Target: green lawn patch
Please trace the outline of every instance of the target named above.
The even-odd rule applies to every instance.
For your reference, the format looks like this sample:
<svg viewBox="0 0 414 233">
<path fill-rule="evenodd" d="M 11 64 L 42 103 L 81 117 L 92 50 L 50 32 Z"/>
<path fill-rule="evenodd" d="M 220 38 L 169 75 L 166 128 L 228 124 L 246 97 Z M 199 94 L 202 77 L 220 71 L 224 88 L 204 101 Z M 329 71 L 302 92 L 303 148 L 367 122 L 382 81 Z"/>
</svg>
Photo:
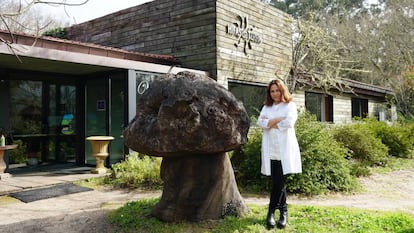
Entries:
<svg viewBox="0 0 414 233">
<path fill-rule="evenodd" d="M 263 233 L 270 232 L 309 233 L 330 233 L 334 232 L 359 233 L 380 233 L 384 232 L 401 233 L 414 233 L 414 216 L 400 212 L 390 212 L 367 210 L 339 207 L 322 207 L 295 205 L 289 205 L 289 212 L 288 225 L 285 230 L 267 230 L 265 226 L 265 222 L 267 206 L 249 205 L 250 213 L 241 218 L 231 217 L 216 221 L 205 221 L 197 223 L 168 223 L 162 222 L 149 215 L 152 208 L 160 199 L 145 199 L 137 201 L 128 203 L 118 209 L 111 212 L 108 218 L 115 232 L 165 233 Z"/>
</svg>

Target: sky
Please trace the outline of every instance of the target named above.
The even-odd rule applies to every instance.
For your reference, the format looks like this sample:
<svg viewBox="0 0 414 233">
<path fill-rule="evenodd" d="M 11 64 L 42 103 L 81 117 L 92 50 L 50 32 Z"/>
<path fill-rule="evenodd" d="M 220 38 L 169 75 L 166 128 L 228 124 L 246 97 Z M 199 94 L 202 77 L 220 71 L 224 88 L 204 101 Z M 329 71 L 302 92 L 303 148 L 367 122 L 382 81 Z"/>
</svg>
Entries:
<svg viewBox="0 0 414 233">
<path fill-rule="evenodd" d="M 61 19 L 71 24 L 75 24 L 80 23 L 103 16 L 117 11 L 138 5 L 148 2 L 153 0 L 89 0 L 86 4 L 79 6 L 50 6 L 43 4 L 41 4 L 42 11 L 44 11 L 53 16 Z M 85 0 L 66 0 L 67 3 L 80 3 L 85 2 Z M 54 1 L 57 2 L 62 2 L 60 1 Z"/>
<path fill-rule="evenodd" d="M 86 4 L 79 6 L 51 6 L 44 4 L 39 4 L 40 8 L 48 14 L 51 14 L 52 16 L 70 24 L 75 24 L 80 23 L 100 17 L 117 11 L 138 5 L 149 2 L 154 0 L 89 0 Z M 49 0 L 56 2 L 79 3 L 85 2 L 87 0 Z M 371 3 L 377 2 L 377 0 L 366 0 L 366 2 Z"/>
<path fill-rule="evenodd" d="M 149 2 L 154 0 L 89 0 L 86 4 L 79 6 L 65 6 L 67 7 L 59 6 L 60 7 L 53 6 L 49 6 L 45 4 L 40 4 L 40 8 L 53 16 L 71 24 L 75 24 L 80 23 L 100 17 L 117 11 L 138 5 Z M 60 2 L 65 1 L 68 3 L 81 3 L 87 0 L 54 0 L 54 2 Z M 365 0 L 370 3 L 377 2 L 377 0 Z"/>
</svg>

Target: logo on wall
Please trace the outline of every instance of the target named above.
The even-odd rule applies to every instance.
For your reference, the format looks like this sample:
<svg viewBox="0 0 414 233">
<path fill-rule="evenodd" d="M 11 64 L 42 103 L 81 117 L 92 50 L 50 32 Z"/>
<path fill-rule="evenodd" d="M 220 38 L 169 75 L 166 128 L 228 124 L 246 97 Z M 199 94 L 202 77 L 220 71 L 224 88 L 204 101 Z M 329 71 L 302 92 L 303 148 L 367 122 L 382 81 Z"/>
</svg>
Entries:
<svg viewBox="0 0 414 233">
<path fill-rule="evenodd" d="M 237 18 L 239 19 L 239 22 L 231 24 L 228 24 L 226 28 L 226 33 L 232 36 L 237 38 L 237 42 L 234 44 L 236 47 L 243 46 L 243 51 L 245 55 L 248 55 L 247 51 L 248 49 L 252 49 L 252 44 L 261 44 L 262 42 L 262 36 L 254 27 L 250 26 L 248 21 L 248 17 L 246 16 L 243 17 L 239 15 Z"/>
<path fill-rule="evenodd" d="M 141 81 L 138 86 L 137 89 L 137 93 L 141 95 L 149 88 L 149 82 L 147 81 Z"/>
</svg>

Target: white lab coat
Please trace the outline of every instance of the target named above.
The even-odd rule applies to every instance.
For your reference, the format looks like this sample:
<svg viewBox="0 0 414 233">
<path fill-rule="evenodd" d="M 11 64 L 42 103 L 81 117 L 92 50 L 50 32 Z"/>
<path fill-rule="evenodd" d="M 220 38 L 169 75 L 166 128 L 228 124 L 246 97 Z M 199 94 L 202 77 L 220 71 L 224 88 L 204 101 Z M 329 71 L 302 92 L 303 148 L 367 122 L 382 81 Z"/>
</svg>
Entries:
<svg viewBox="0 0 414 233">
<path fill-rule="evenodd" d="M 269 134 L 270 130 L 276 130 L 279 144 L 281 161 L 282 164 L 283 174 L 300 173 L 302 172 L 302 166 L 299 145 L 296 136 L 294 126 L 298 116 L 297 113 L 297 108 L 295 103 L 291 101 L 288 103 L 281 103 L 270 106 L 264 106 L 261 111 L 258 121 L 258 125 L 263 129 L 262 147 L 261 156 L 262 161 L 261 166 L 261 174 L 269 176 L 271 175 L 269 151 L 269 148 L 272 142 L 269 139 Z M 286 118 L 277 124 L 278 128 L 269 128 L 268 125 L 269 120 L 278 117 L 284 117 Z"/>
</svg>

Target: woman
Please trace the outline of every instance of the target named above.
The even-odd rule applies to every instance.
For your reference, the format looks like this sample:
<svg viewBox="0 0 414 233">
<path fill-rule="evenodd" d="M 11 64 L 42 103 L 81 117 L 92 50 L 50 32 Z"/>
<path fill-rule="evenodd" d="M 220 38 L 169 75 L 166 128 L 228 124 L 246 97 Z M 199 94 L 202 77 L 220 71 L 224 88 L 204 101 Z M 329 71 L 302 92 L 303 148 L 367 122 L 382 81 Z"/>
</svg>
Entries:
<svg viewBox="0 0 414 233">
<path fill-rule="evenodd" d="M 274 217 L 275 210 L 279 208 L 280 216 L 276 226 L 283 229 L 287 223 L 286 182 L 286 174 L 302 173 L 302 167 L 299 147 L 296 136 L 294 126 L 297 119 L 297 108 L 287 88 L 284 84 L 282 80 L 277 79 L 270 82 L 266 89 L 266 98 L 258 120 L 258 125 L 263 128 L 263 134 L 261 156 L 261 173 L 267 176 L 271 176 L 272 184 L 269 206 L 267 217 L 267 227 L 274 228 L 276 224 Z"/>
</svg>

